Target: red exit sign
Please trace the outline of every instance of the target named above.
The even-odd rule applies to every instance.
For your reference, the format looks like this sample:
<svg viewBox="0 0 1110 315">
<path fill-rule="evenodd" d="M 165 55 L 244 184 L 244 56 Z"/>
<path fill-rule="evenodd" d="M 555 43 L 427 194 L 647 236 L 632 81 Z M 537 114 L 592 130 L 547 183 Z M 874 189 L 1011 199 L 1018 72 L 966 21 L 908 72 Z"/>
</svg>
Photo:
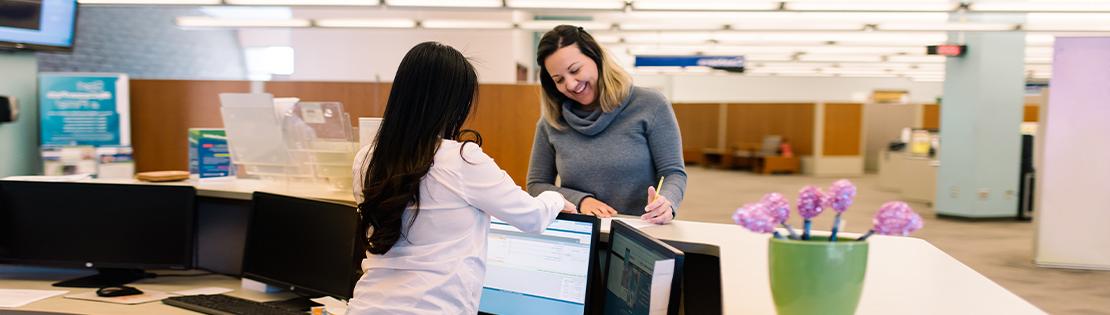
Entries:
<svg viewBox="0 0 1110 315">
<path fill-rule="evenodd" d="M 967 45 L 932 45 L 927 47 L 927 54 L 932 55 L 955 56 L 961 56 L 965 54 L 967 49 Z"/>
</svg>

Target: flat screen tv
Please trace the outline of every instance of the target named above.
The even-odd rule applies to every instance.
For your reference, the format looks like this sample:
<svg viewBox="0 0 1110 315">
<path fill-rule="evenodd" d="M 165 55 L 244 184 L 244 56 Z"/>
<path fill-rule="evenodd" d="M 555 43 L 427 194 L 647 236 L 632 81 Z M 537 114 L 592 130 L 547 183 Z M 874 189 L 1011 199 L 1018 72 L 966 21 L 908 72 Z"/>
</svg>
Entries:
<svg viewBox="0 0 1110 315">
<path fill-rule="evenodd" d="M 0 48 L 7 48 L 55 51 L 68 51 L 72 49 L 75 38 L 75 24 L 78 6 L 76 0 L 0 0 Z"/>
</svg>

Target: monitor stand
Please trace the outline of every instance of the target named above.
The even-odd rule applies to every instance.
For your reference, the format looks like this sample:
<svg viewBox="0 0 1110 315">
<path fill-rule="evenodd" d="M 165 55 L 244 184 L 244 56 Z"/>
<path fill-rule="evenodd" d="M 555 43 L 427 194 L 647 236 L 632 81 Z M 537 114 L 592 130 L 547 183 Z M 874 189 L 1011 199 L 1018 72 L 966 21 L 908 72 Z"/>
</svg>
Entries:
<svg viewBox="0 0 1110 315">
<path fill-rule="evenodd" d="M 306 312 L 310 311 L 312 307 L 323 306 L 323 305 L 310 300 L 317 297 L 297 297 L 292 299 L 266 302 L 264 303 L 281 308 L 301 312 Z"/>
<path fill-rule="evenodd" d="M 140 269 L 97 268 L 98 273 L 90 276 L 62 281 L 53 284 L 54 287 L 100 288 L 110 286 L 116 286 L 125 284 L 147 278 L 154 278 L 156 274 L 148 273 Z"/>
</svg>

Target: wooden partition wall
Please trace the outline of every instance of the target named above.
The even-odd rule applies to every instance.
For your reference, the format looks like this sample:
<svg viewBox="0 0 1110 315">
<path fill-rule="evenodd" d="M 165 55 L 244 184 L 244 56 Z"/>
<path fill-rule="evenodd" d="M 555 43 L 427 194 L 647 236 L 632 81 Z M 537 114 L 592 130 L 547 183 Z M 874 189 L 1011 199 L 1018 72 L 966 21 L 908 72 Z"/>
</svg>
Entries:
<svg viewBox="0 0 1110 315">
<path fill-rule="evenodd" d="M 725 142 L 728 147 L 739 147 L 762 144 L 764 135 L 780 135 L 792 144 L 795 155 L 804 156 L 813 155 L 814 127 L 815 115 L 814 111 L 815 103 L 740 103 L 738 104 L 727 104 L 727 126 L 725 134 Z"/>
<path fill-rule="evenodd" d="M 187 129 L 192 128 L 223 128 L 218 94 L 228 92 L 244 93 L 250 91 L 250 83 L 246 81 L 146 80 L 131 80 L 132 131 L 137 171 L 172 170 L 187 170 Z M 536 123 L 540 116 L 538 85 L 484 84 L 479 87 L 479 99 L 466 127 L 481 132 L 484 142 L 483 150 L 497 161 L 500 167 L 506 170 L 518 185 L 524 186 Z M 266 82 L 265 91 L 277 97 L 297 97 L 304 101 L 341 101 L 352 117 L 382 117 L 391 84 L 362 82 Z"/>
<path fill-rule="evenodd" d="M 702 149 L 718 147 L 719 143 L 721 104 L 713 103 L 689 103 L 687 104 L 673 104 L 673 106 L 680 130 L 684 159 L 688 162 L 701 162 Z"/>
<path fill-rule="evenodd" d="M 929 129 L 940 129 L 940 106 L 936 104 L 926 104 L 923 108 L 923 115 L 922 128 Z M 1040 106 L 1033 104 L 1025 104 L 1023 110 L 1023 122 L 1038 122 L 1039 118 L 1039 110 Z"/>
<path fill-rule="evenodd" d="M 858 156 L 862 154 L 862 118 L 863 104 L 857 103 L 826 103 L 824 107 L 824 114 L 822 152 L 822 156 Z"/>
</svg>

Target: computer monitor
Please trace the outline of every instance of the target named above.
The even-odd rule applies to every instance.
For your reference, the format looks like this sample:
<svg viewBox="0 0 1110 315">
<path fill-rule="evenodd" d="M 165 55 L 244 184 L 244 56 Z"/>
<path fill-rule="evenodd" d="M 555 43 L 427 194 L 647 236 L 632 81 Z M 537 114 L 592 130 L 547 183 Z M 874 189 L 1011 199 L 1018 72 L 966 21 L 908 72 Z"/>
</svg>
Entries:
<svg viewBox="0 0 1110 315">
<path fill-rule="evenodd" d="M 19 49 L 57 50 L 66 51 L 71 49 L 74 42 L 75 28 L 78 5 L 77 0 L 0 0 L 0 47 L 9 47 Z"/>
<path fill-rule="evenodd" d="M 679 314 L 681 287 L 681 274 L 684 258 L 684 253 L 660 241 L 619 220 L 613 220 L 609 235 L 609 253 L 606 269 L 604 313 L 621 315 L 632 314 Z"/>
<path fill-rule="evenodd" d="M 78 287 L 98 287 L 122 284 L 151 276 L 142 269 L 190 269 L 195 264 L 195 188 L 190 186 L 103 184 L 61 182 L 0 181 L 0 262 L 4 263 L 69 267 L 94 268 L 100 272 L 95 276 L 56 283 L 55 286 Z"/>
<path fill-rule="evenodd" d="M 596 217 L 574 214 L 560 213 L 555 221 L 541 234 L 525 233 L 500 220 L 492 220 L 488 241 L 486 277 L 479 307 L 479 312 L 495 314 L 585 314 L 589 310 L 592 281 L 597 264 L 596 247 L 599 241 L 600 223 Z"/>
<path fill-rule="evenodd" d="M 356 247 L 358 215 L 355 207 L 339 203 L 259 192 L 254 192 L 253 197 L 253 209 L 249 222 L 243 261 L 242 277 L 280 287 L 305 296 L 330 296 L 342 299 L 350 299 L 358 276 L 358 263 L 362 258 Z"/>
</svg>

